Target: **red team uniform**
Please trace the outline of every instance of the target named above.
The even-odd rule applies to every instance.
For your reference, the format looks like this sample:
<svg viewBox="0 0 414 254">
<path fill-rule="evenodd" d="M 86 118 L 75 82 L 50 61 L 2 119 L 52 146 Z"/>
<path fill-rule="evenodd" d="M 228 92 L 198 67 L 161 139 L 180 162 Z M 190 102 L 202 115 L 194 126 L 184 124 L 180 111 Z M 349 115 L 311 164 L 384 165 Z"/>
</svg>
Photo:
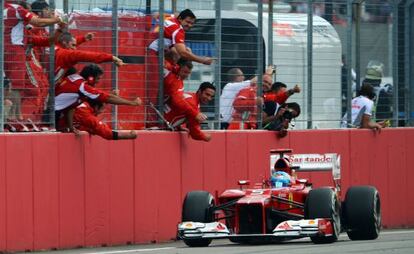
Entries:
<svg viewBox="0 0 414 254">
<path fill-rule="evenodd" d="M 26 56 L 26 63 L 28 79 L 33 86 L 33 92 L 29 93 L 30 98 L 25 101 L 33 106 L 34 114 L 39 118 L 46 108 L 46 100 L 48 93 L 49 85 L 48 76 L 46 71 L 50 68 L 48 65 L 49 61 L 47 52 L 46 47 L 50 47 L 51 42 L 49 36 L 49 32 L 44 28 L 35 27 L 26 30 L 27 45 Z M 84 36 L 79 36 L 77 39 L 77 45 L 84 43 L 86 40 Z"/>
<path fill-rule="evenodd" d="M 159 72 L 158 63 L 159 39 L 157 38 L 149 45 L 148 50 L 149 52 L 147 62 L 148 66 L 150 69 L 149 74 L 147 74 L 148 87 L 148 91 L 146 96 L 153 104 L 157 104 L 159 80 L 158 77 Z M 173 17 L 164 21 L 164 46 L 166 50 L 172 47 L 177 43 L 185 43 L 185 32 L 179 22 L 175 17 Z M 166 59 L 164 63 L 164 67 L 169 71 L 173 71 L 175 64 L 170 60 Z M 146 113 L 148 116 L 147 121 L 152 122 L 156 121 L 156 115 L 151 111 Z M 164 73 L 166 78 L 168 74 Z M 168 93 L 163 93 L 166 94 L 168 97 Z M 165 87 L 165 81 L 164 84 Z"/>
<path fill-rule="evenodd" d="M 189 130 L 189 133 L 192 138 L 196 140 L 206 140 L 206 135 L 201 131 L 201 127 L 199 122 L 195 118 L 191 117 L 190 118 L 186 117 L 187 113 L 185 110 L 179 109 L 167 103 L 165 106 L 165 113 L 164 118 L 168 121 L 174 126 L 180 125 L 186 123 Z M 200 103 L 198 97 L 196 93 L 183 93 L 184 98 L 186 103 L 198 114 L 199 112 Z"/>
<path fill-rule="evenodd" d="M 83 102 L 83 103 L 77 106 L 75 110 L 74 117 L 74 125 L 78 130 L 85 131 L 93 135 L 97 135 L 102 137 L 108 140 L 114 139 L 112 128 L 108 125 L 104 123 L 97 117 L 97 113 L 93 107 L 87 102 Z"/>
<path fill-rule="evenodd" d="M 86 51 L 79 50 L 67 49 L 56 46 L 55 51 L 55 85 L 59 83 L 64 77 L 66 71 L 75 65 L 80 62 L 91 62 L 95 63 L 110 62 L 113 60 L 113 56 L 107 53 Z"/>
<path fill-rule="evenodd" d="M 257 86 L 250 86 L 243 89 L 237 94 L 235 99 L 233 103 L 234 111 L 232 115 L 232 121 L 229 125 L 228 129 L 257 129 L 257 106 L 256 102 L 257 94 Z M 288 96 L 287 92 L 279 91 L 281 92 L 275 93 L 270 92 L 263 94 L 264 102 L 272 101 L 280 105 L 286 102 L 289 96 Z"/>
<path fill-rule="evenodd" d="M 277 93 L 270 92 L 264 93 L 263 98 L 264 96 L 264 102 L 272 101 L 275 102 L 280 105 L 284 103 L 285 103 L 288 98 L 289 97 L 287 92 L 285 91 L 280 91 Z"/>
<path fill-rule="evenodd" d="M 171 18 L 164 21 L 164 46 L 167 50 L 168 49 L 174 46 L 175 44 L 180 43 L 184 43 L 185 41 L 185 32 L 178 20 L 174 17 Z M 152 42 L 149 46 L 149 48 L 155 52 L 159 52 L 159 40 L 158 38 Z"/>
<path fill-rule="evenodd" d="M 62 130 L 66 125 L 65 114 L 69 109 L 74 108 L 81 104 L 83 99 L 87 98 L 105 103 L 108 100 L 109 94 L 103 91 L 97 89 L 89 85 L 87 81 L 81 76 L 77 74 L 73 74 L 64 78 L 61 83 L 58 84 L 55 89 L 55 105 L 57 128 Z"/>
<path fill-rule="evenodd" d="M 50 47 L 50 35 L 46 28 L 40 27 L 33 27 L 32 29 L 28 30 L 27 35 L 28 33 L 28 37 L 27 43 L 32 46 L 33 53 L 35 57 L 42 65 L 44 69 L 48 69 L 49 67 L 49 57 L 48 50 L 45 50 L 46 47 Z M 85 37 L 86 36 L 76 36 L 76 45 L 79 46 L 87 41 Z M 59 43 L 56 40 L 55 43 Z"/>
<path fill-rule="evenodd" d="M 177 73 L 177 71 L 171 71 L 165 70 L 164 85 L 164 94 L 165 102 L 169 104 L 174 109 L 185 113 L 187 118 L 195 118 L 199 112 L 191 105 L 188 102 L 185 98 L 184 88 L 184 84 Z"/>
<path fill-rule="evenodd" d="M 25 30 L 26 42 L 27 40 L 26 49 L 26 59 L 27 83 L 32 88 L 25 91 L 25 99 L 23 102 L 23 108 L 29 108 L 33 116 L 35 121 L 40 121 L 43 113 L 46 108 L 46 99 L 48 94 L 49 84 L 47 72 L 40 60 L 43 55 L 45 47 L 50 47 L 50 40 L 49 35 L 44 28 L 34 28 Z"/>
<path fill-rule="evenodd" d="M 256 129 L 257 125 L 256 123 L 257 115 L 256 93 L 257 87 L 255 86 L 250 86 L 241 90 L 240 90 L 235 99 L 233 103 L 234 111 L 232 115 L 232 122 L 229 123 L 228 129 Z"/>
<path fill-rule="evenodd" d="M 4 59 L 4 69 L 6 76 L 12 81 L 11 87 L 14 89 L 22 89 L 26 88 L 26 78 L 25 54 L 25 40 L 24 31 L 25 27 L 35 15 L 22 7 L 22 6 L 16 4 L 4 3 L 4 52 L 5 50 Z"/>
<path fill-rule="evenodd" d="M 104 103 L 107 102 L 109 95 L 108 93 L 97 89 L 89 84 L 83 77 L 77 74 L 73 74 L 64 78 L 60 84 L 56 86 L 55 91 L 55 111 L 61 111 L 71 107 L 71 108 L 80 104 L 80 96 L 84 96 L 88 98 L 93 100 L 97 100 Z"/>
</svg>

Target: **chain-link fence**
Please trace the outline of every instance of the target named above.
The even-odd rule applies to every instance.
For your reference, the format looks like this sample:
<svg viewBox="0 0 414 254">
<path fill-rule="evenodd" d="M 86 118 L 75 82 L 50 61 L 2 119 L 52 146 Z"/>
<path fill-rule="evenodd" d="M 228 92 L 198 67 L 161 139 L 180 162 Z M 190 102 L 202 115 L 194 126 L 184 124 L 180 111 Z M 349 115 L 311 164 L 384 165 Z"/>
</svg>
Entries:
<svg viewBox="0 0 414 254">
<path fill-rule="evenodd" d="M 352 99 L 366 79 L 374 85 L 376 96 L 373 118 L 377 120 L 391 120 L 392 126 L 412 126 L 414 108 L 412 83 L 414 79 L 414 71 L 411 67 L 414 60 L 413 31 L 414 1 L 336 0 L 299 1 L 295 0 L 266 1 L 244 0 L 141 1 L 131 0 L 117 1 L 103 0 L 90 1 L 78 0 L 56 1 L 46 1 L 60 15 L 66 14 L 68 18 L 67 30 L 77 38 L 77 51 L 101 52 L 120 57 L 126 65 L 117 68 L 114 63 L 96 60 L 103 69 L 104 75 L 96 87 L 109 93 L 116 91 L 119 96 L 130 99 L 139 97 L 143 100 L 144 106 L 106 106 L 100 117 L 117 129 L 142 129 L 162 124 L 151 103 L 162 113 L 165 109 L 163 79 L 166 72 L 163 59 L 168 58 L 164 52 L 156 53 L 149 48 L 155 39 L 164 39 L 164 27 L 158 24 L 166 22 L 184 9 L 190 8 L 197 17 L 196 23 L 185 35 L 185 44 L 195 56 L 215 58 L 211 66 L 194 62 L 191 74 L 184 82 L 184 91 L 195 92 L 203 81 L 213 82 L 217 89 L 214 100 L 206 105 L 201 105 L 201 110 L 209 117 L 202 128 L 217 129 L 224 123 L 236 122 L 236 126 L 244 127 L 240 123 L 252 116 L 256 127 L 262 128 L 262 101 L 254 99 L 250 115 L 242 114 L 235 116 L 234 100 L 246 86 L 235 86 L 230 84 L 257 79 L 256 87 L 252 97 L 261 97 L 266 90 L 266 79 L 264 75 L 268 66 L 276 66 L 276 72 L 271 74 L 272 82 L 282 82 L 292 89 L 297 83 L 302 91 L 287 98 L 287 102 L 297 102 L 302 110 L 295 122 L 296 129 L 319 128 L 338 128 L 345 113 L 350 110 Z M 10 17 L 4 3 L 17 1 L 0 1 L 4 15 L 2 19 L 0 57 L 3 86 L 0 93 L 1 104 L 1 130 L 12 131 L 33 130 L 55 126 L 54 99 L 47 93 L 56 94 L 54 82 L 57 66 L 55 49 L 30 43 L 31 34 L 47 37 L 59 28 L 38 28 L 22 23 L 20 29 L 24 30 L 23 44 L 16 46 L 7 25 Z M 84 60 L 75 65 L 78 73 L 86 64 Z"/>
</svg>

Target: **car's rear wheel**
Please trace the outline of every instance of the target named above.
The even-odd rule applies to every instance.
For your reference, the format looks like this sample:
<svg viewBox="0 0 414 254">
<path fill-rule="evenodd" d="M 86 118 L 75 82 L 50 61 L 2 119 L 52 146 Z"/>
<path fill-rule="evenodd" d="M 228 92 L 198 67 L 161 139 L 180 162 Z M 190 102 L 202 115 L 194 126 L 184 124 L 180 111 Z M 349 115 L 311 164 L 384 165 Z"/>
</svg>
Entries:
<svg viewBox="0 0 414 254">
<path fill-rule="evenodd" d="M 214 200 L 213 196 L 209 193 L 204 191 L 192 191 L 187 194 L 184 200 L 182 214 L 182 222 L 189 221 L 207 223 L 213 221 L 213 217 L 211 209 L 214 205 Z M 211 243 L 212 239 L 183 239 L 185 244 L 191 247 L 206 247 Z"/>
<path fill-rule="evenodd" d="M 381 224 L 381 210 L 379 193 L 375 187 L 369 186 L 356 186 L 348 189 L 345 199 L 344 206 L 344 214 L 347 227 L 347 234 L 351 240 L 371 240 L 376 239 L 379 235 Z"/>
<path fill-rule="evenodd" d="M 337 241 L 341 230 L 340 215 L 340 204 L 337 196 L 334 191 L 330 188 L 318 188 L 310 191 L 306 200 L 305 207 L 305 218 L 308 219 L 325 218 L 330 219 L 333 227 L 333 234 L 330 236 L 319 235 L 311 237 L 312 242 L 318 244 L 327 243 L 331 243 Z"/>
</svg>

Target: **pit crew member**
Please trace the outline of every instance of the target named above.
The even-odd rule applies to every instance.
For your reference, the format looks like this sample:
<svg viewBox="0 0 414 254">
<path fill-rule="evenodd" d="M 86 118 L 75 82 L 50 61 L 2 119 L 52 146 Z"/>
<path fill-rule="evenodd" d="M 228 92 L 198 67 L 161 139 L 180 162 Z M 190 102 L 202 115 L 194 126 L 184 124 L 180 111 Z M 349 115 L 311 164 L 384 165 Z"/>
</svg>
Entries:
<svg viewBox="0 0 414 254">
<path fill-rule="evenodd" d="M 206 141 L 207 142 L 211 140 L 211 136 L 209 133 L 205 133 L 201 131 L 200 122 L 196 118 L 192 117 L 187 117 L 185 112 L 171 105 L 167 102 L 165 108 L 165 114 L 164 116 L 167 121 L 174 126 L 180 126 L 185 123 L 188 129 L 190 135 L 193 139 L 198 140 Z M 199 112 L 200 104 L 208 104 L 214 97 L 216 89 L 214 85 L 209 82 L 203 82 L 200 86 L 196 93 L 184 93 L 185 100 L 195 111 Z"/>
</svg>

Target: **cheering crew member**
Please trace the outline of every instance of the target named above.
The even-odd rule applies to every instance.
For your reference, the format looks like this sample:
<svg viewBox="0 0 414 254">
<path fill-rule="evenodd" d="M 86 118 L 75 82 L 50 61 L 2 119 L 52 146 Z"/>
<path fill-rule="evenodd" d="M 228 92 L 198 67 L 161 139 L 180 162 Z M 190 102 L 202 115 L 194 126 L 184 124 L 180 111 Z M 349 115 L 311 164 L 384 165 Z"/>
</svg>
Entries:
<svg viewBox="0 0 414 254">
<path fill-rule="evenodd" d="M 34 40 L 35 45 L 33 45 L 34 54 L 39 62 L 41 62 L 45 69 L 49 67 L 47 64 L 49 60 L 48 55 L 44 47 L 49 47 L 51 43 L 49 42 L 52 40 L 56 42 L 59 37 L 63 32 L 63 30 L 67 29 L 67 24 L 60 24 L 58 29 L 55 30 L 55 35 L 51 38 L 47 28 L 41 27 L 34 27 L 29 30 L 29 34 Z M 48 3 L 44 0 L 35 0 L 31 5 L 31 11 L 37 15 L 42 18 L 47 18 L 51 17 L 51 11 Z M 76 37 L 77 46 L 85 42 L 93 40 L 95 36 L 95 33 L 90 32 L 83 35 Z M 30 44 L 30 38 L 29 38 L 28 44 Z M 38 45 L 42 43 L 44 45 Z"/>
<path fill-rule="evenodd" d="M 59 46 L 56 46 L 55 53 L 55 85 L 59 83 L 63 78 L 68 70 L 75 65 L 80 62 L 92 62 L 94 63 L 113 62 L 119 67 L 124 65 L 123 61 L 117 57 L 107 53 L 99 52 L 95 52 L 80 50 L 76 50 L 77 43 L 76 39 L 71 33 L 65 32 L 58 38 Z"/>
<path fill-rule="evenodd" d="M 232 120 L 229 125 L 228 129 L 257 129 L 257 107 L 263 105 L 264 101 L 263 97 L 257 96 L 257 81 L 251 82 L 251 86 L 244 88 L 237 94 L 233 103 L 233 107 Z M 263 75 L 263 86 L 262 88 L 264 93 L 268 92 L 271 88 L 272 84 L 272 77 L 269 75 Z"/>
<path fill-rule="evenodd" d="M 201 140 L 207 142 L 211 140 L 211 135 L 207 133 L 201 132 L 200 122 L 193 117 L 186 117 L 187 113 L 174 107 L 167 103 L 165 106 L 165 113 L 164 117 L 171 125 L 175 126 L 179 126 L 186 123 L 187 128 L 183 128 L 184 130 L 188 130 L 191 137 L 196 140 Z M 214 97 L 216 89 L 211 83 L 207 82 L 203 82 L 196 93 L 184 93 L 184 97 L 186 102 L 191 106 L 193 110 L 199 112 L 200 104 L 208 104 Z"/>
<path fill-rule="evenodd" d="M 193 66 L 192 62 L 184 59 L 180 59 L 178 63 L 178 69 L 171 71 L 165 70 L 164 87 L 164 92 L 165 100 L 173 107 L 178 111 L 186 113 L 186 117 L 190 118 L 194 118 L 200 123 L 206 120 L 205 115 L 201 113 L 193 107 L 185 100 L 184 89 L 184 80 L 190 76 Z"/>
<path fill-rule="evenodd" d="M 55 87 L 55 110 L 58 129 L 64 131 L 66 130 L 71 131 L 75 131 L 73 128 L 73 116 L 74 108 L 79 105 L 82 101 L 81 99 L 87 99 L 96 100 L 103 103 L 107 103 L 119 105 L 123 105 L 138 106 L 142 103 L 139 97 L 133 100 L 128 100 L 112 94 L 96 89 L 95 86 L 99 81 L 103 75 L 103 71 L 97 64 L 92 64 L 85 66 L 79 74 L 72 74 L 64 78 L 62 82 Z M 65 118 L 65 121 L 61 121 L 60 118 Z M 66 126 L 61 123 L 66 124 Z"/>
<path fill-rule="evenodd" d="M 115 131 L 108 125 L 102 122 L 97 116 L 102 112 L 104 108 L 104 104 L 100 101 L 88 99 L 88 100 L 77 106 L 74 113 L 74 127 L 78 130 L 82 131 L 86 131 L 92 135 L 97 135 L 103 138 L 108 140 L 131 139 L 135 139 L 137 136 L 136 131 L 132 130 L 121 130 Z"/>
<path fill-rule="evenodd" d="M 186 117 L 190 118 L 194 118 L 201 123 L 206 120 L 206 116 L 193 108 L 185 99 L 184 94 L 184 80 L 188 78 L 191 73 L 193 66 L 192 62 L 182 59 L 180 59 L 175 67 L 171 71 L 164 67 L 164 101 L 166 101 L 173 107 L 178 111 L 186 113 Z M 154 115 L 151 115 L 147 118 L 153 122 L 147 122 L 147 127 L 151 127 L 154 125 L 155 117 Z"/>
<path fill-rule="evenodd" d="M 185 46 L 185 32 L 191 29 L 195 22 L 196 18 L 193 12 L 189 9 L 185 9 L 179 14 L 177 18 L 173 17 L 170 19 L 166 19 L 164 23 L 164 43 L 165 49 L 169 50 L 171 49 L 178 54 L 180 58 L 184 58 L 184 59 L 197 62 L 202 64 L 209 65 L 212 63 L 213 59 L 208 57 L 201 57 L 194 54 Z M 149 46 L 150 49 L 156 53 L 159 51 L 159 40 L 155 39 Z"/>
<path fill-rule="evenodd" d="M 193 54 L 190 49 L 185 46 L 185 32 L 190 30 L 194 24 L 196 19 L 194 14 L 191 10 L 187 9 L 181 12 L 177 17 L 172 16 L 164 21 L 164 48 L 165 56 L 164 67 L 171 71 L 171 69 L 178 60 L 178 59 L 182 58 L 187 60 L 209 65 L 213 62 L 213 59 L 209 57 L 203 57 Z M 161 70 L 159 70 L 158 65 L 159 39 L 157 38 L 148 46 L 148 57 L 147 64 L 151 71 L 147 77 L 147 81 L 149 88 L 146 96 L 152 103 L 157 104 L 158 92 L 158 75 Z M 156 116 L 150 111 L 146 113 L 149 123 L 147 127 L 151 127 L 151 122 L 156 121 Z"/>
<path fill-rule="evenodd" d="M 24 27 L 29 24 L 33 26 L 40 27 L 56 24 L 63 24 L 62 18 L 53 16 L 49 18 L 41 18 L 22 6 L 27 4 L 23 1 L 4 1 L 4 11 L 2 15 L 4 16 L 4 50 L 5 54 L 4 65 L 4 69 L 6 76 L 10 79 L 12 91 L 13 104 L 20 108 L 21 100 L 21 90 L 26 88 L 26 72 L 21 70 L 26 70 L 25 61 L 25 44 Z M 10 118 L 21 118 L 21 112 L 15 112 L 17 113 Z"/>
</svg>

